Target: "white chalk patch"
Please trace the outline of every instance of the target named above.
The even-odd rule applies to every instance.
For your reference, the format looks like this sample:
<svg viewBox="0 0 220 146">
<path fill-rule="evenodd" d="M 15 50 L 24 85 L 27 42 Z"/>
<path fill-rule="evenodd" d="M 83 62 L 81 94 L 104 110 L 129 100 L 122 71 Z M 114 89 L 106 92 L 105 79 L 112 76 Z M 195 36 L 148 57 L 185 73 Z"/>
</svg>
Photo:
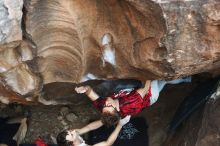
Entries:
<svg viewBox="0 0 220 146">
<path fill-rule="evenodd" d="M 38 97 L 34 96 L 29 96 L 31 97 L 26 97 L 25 100 L 29 102 L 32 102 L 30 101 L 34 102 L 38 100 Z"/>
<path fill-rule="evenodd" d="M 166 60 L 168 61 L 167 62 L 171 63 L 172 61 L 173 63 L 174 59 L 170 58 Z"/>
<path fill-rule="evenodd" d="M 105 48 L 103 53 L 103 57 L 104 61 L 109 63 L 115 66 L 116 64 L 115 55 L 115 51 L 109 47 L 107 48 Z"/>
<path fill-rule="evenodd" d="M 4 104 L 9 104 L 9 101 L 7 97 L 0 96 L 0 102 Z"/>
<path fill-rule="evenodd" d="M 116 49 L 112 48 L 112 38 L 111 34 L 107 33 L 106 35 L 105 33 L 102 39 L 103 51 L 103 58 L 102 56 L 103 62 L 103 66 L 105 66 L 105 62 L 107 62 L 113 65 L 116 65 L 115 56 L 115 50 Z"/>
<path fill-rule="evenodd" d="M 89 73 L 83 77 L 80 81 L 80 82 L 84 82 L 88 80 L 93 80 L 98 79 L 96 76 L 90 73 Z"/>
<path fill-rule="evenodd" d="M 94 75 L 90 73 L 88 73 L 87 76 L 88 78 L 93 80 L 98 78 Z"/>
<path fill-rule="evenodd" d="M 178 53 L 185 53 L 185 51 L 181 50 L 177 50 Z"/>
<path fill-rule="evenodd" d="M 220 91 L 218 90 L 217 89 L 216 96 L 220 96 Z"/>
<path fill-rule="evenodd" d="M 210 98 L 216 100 L 219 98 L 220 98 L 220 91 L 216 91 L 216 92 L 212 94 Z"/>
<path fill-rule="evenodd" d="M 27 101 L 33 101 L 32 97 L 28 97 L 24 99 Z"/>
<path fill-rule="evenodd" d="M 218 86 L 216 92 L 213 93 L 210 98 L 215 100 L 219 98 L 220 96 L 220 82 L 218 82 Z"/>
<path fill-rule="evenodd" d="M 193 17 L 191 16 L 193 15 L 189 14 L 187 16 L 188 19 L 191 19 Z"/>
<path fill-rule="evenodd" d="M 2 67 L 0 67 L 0 71 L 1 73 L 7 71 L 6 68 Z"/>
<path fill-rule="evenodd" d="M 169 1 L 167 0 L 151 0 L 157 3 L 169 3 Z"/>
<path fill-rule="evenodd" d="M 174 29 L 173 29 L 168 32 L 171 34 L 175 32 L 177 31 Z"/>
<path fill-rule="evenodd" d="M 39 102 L 45 105 L 57 105 L 59 104 L 55 101 L 51 100 L 48 101 L 46 100 L 42 97 L 38 97 L 38 102 Z"/>
<path fill-rule="evenodd" d="M 216 93 L 213 93 L 210 98 L 212 99 L 216 99 L 215 98 Z"/>
<path fill-rule="evenodd" d="M 166 3 L 177 2 L 181 0 L 171 0 L 173 1 L 169 0 L 151 0 L 157 3 L 161 3 L 161 4 Z M 196 0 L 182 0 L 186 2 L 194 1 Z"/>
<path fill-rule="evenodd" d="M 103 46 L 109 44 L 111 41 L 111 35 L 109 34 L 105 34 L 102 39 L 102 44 Z"/>
<path fill-rule="evenodd" d="M 163 14 L 164 18 L 167 18 L 167 16 L 164 12 Z"/>
</svg>

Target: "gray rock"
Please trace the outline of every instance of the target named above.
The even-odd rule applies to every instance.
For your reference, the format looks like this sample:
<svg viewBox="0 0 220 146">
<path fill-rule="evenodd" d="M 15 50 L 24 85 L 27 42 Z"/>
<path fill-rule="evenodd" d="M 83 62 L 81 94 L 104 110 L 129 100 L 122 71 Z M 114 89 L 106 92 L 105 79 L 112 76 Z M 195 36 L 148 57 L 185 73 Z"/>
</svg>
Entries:
<svg viewBox="0 0 220 146">
<path fill-rule="evenodd" d="M 66 115 L 66 119 L 70 122 L 72 122 L 78 119 L 78 115 L 77 117 L 74 113 L 70 113 Z"/>
<path fill-rule="evenodd" d="M 57 119 L 61 121 L 62 119 L 63 121 L 63 117 L 62 116 L 58 116 Z"/>
<path fill-rule="evenodd" d="M 69 113 L 69 108 L 67 107 L 62 107 L 60 111 L 60 113 L 63 117 L 64 116 Z"/>
<path fill-rule="evenodd" d="M 66 126 L 67 124 L 63 119 L 61 122 L 62 125 Z"/>
<path fill-rule="evenodd" d="M 22 35 L 21 24 L 22 16 L 23 0 L 15 0 L 11 1 L 5 0 L 0 0 L 0 45 L 3 44 L 22 40 Z"/>
</svg>

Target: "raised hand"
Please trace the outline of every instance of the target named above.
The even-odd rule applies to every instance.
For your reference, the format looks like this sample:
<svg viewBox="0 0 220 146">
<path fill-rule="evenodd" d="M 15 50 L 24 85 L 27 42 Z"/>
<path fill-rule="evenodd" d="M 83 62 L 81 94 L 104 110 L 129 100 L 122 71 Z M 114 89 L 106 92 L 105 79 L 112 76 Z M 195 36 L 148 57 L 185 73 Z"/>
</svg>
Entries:
<svg viewBox="0 0 220 146">
<path fill-rule="evenodd" d="M 131 117 L 129 114 L 128 116 L 127 116 L 119 121 L 119 123 L 122 127 L 123 126 L 129 122 Z"/>
</svg>

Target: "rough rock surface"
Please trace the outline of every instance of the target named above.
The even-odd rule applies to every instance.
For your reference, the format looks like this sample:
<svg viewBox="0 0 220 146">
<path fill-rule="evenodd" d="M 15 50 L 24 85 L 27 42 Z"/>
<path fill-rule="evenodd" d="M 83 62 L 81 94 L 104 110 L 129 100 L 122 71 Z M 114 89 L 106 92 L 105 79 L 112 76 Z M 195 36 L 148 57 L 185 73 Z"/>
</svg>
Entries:
<svg viewBox="0 0 220 146">
<path fill-rule="evenodd" d="M 23 0 L 16 0 L 12 1 L 4 0 L 0 0 L 0 75 L 1 83 L 0 81 L 1 87 L 1 98 L 6 102 L 17 102 L 26 103 L 25 97 L 20 97 L 23 95 L 28 95 L 28 94 L 33 96 L 35 93 L 39 91 L 42 85 L 42 81 L 40 77 L 27 63 L 34 62 L 34 53 L 32 49 L 34 46 L 22 37 L 22 22 L 23 10 L 22 12 L 23 4 Z"/>
<path fill-rule="evenodd" d="M 3 86 L 8 86 L 12 90 L 17 93 L 21 95 L 33 95 L 41 89 L 42 85 L 42 80 L 39 74 L 36 69 L 36 65 L 32 65 L 35 61 L 33 60 L 34 56 L 32 51 L 32 47 L 28 42 L 24 41 L 21 41 L 18 46 L 14 48 L 7 47 L 0 51 L 0 72 L 1 76 L 0 77 L 2 81 L 3 82 L 1 82 Z"/>
<path fill-rule="evenodd" d="M 40 93 L 44 84 L 55 82 L 71 82 L 76 83 L 94 79 L 124 78 L 147 79 L 166 79 L 189 75 L 204 72 L 210 72 L 214 75 L 219 75 L 220 31 L 220 2 L 216 0 L 208 0 L 204 1 L 196 0 L 187 1 L 183 0 L 155 0 L 151 1 L 133 0 L 107 0 L 103 1 L 87 0 L 56 0 L 52 1 L 48 0 L 24 0 L 24 5 L 22 0 L 18 0 L 11 2 L 4 0 L 0 0 L 1 19 L 0 60 L 0 73 L 3 86 L 8 86 L 11 90 L 23 96 L 38 96 Z M 30 98 L 27 100 L 34 100 Z"/>
<path fill-rule="evenodd" d="M 155 3 L 150 1 L 132 0 L 119 1 L 115 0 L 97 1 L 93 0 L 89 1 L 84 0 L 72 1 L 68 0 L 58 1 L 39 1 L 26 1 L 25 6 L 27 12 L 26 19 L 26 27 L 27 31 L 37 46 L 37 52 L 40 57 L 38 65 L 46 83 L 57 81 L 79 82 L 84 77 L 92 74 L 94 78 L 133 78 L 146 79 L 175 77 L 208 71 L 219 68 L 219 43 L 220 39 L 219 22 L 219 7 L 220 3 L 217 1 L 201 1 L 197 0 L 187 1 L 155 1 Z M 108 42 L 104 42 L 105 34 L 109 34 L 112 39 Z M 105 59 L 105 50 L 109 51 L 108 55 L 112 57 L 110 61 Z"/>
<path fill-rule="evenodd" d="M 37 46 L 38 57 L 40 55 L 39 64 L 40 71 L 44 78 L 44 82 L 47 83 L 58 81 L 79 82 L 89 73 L 93 75 L 97 78 L 124 78 L 128 77 L 132 78 L 145 78 L 150 77 L 149 74 L 153 77 L 163 76 L 163 72 L 165 67 L 161 65 L 164 53 L 164 47 L 160 47 L 158 43 L 165 32 L 165 24 L 160 6 L 150 1 L 143 2 L 139 1 L 135 2 L 125 1 L 119 1 L 115 0 L 111 1 L 80 0 L 74 1 L 65 0 L 61 1 L 56 0 L 52 2 L 47 0 L 45 1 L 26 1 L 25 6 L 27 12 L 26 19 L 26 25 L 27 31 Z M 105 34 L 109 34 L 112 38 L 109 44 L 111 44 L 110 51 L 112 51 L 115 59 L 114 63 L 103 60 L 103 55 L 105 51 L 105 44 L 103 39 Z"/>
<path fill-rule="evenodd" d="M 20 41 L 22 40 L 22 36 L 21 23 L 22 17 L 23 11 L 22 13 L 23 4 L 23 0 L 13 0 L 13 3 L 12 1 L 4 0 L 0 0 L 0 50 L 1 52 L 2 46 L 6 46 L 9 43 L 11 43 L 10 46 L 16 46 L 17 44 L 18 43 L 12 43 L 13 42 Z"/>
<path fill-rule="evenodd" d="M 166 3 L 161 4 L 163 11 L 164 17 L 166 21 L 167 27 L 167 32 L 165 38 L 165 45 L 167 49 L 168 53 L 167 57 L 168 61 L 171 65 L 175 72 L 175 74 L 191 74 L 209 71 L 212 69 L 219 68 L 219 60 L 220 44 L 219 46 L 220 38 L 220 29 L 219 31 L 220 23 L 220 5 L 219 1 L 206 1 L 193 0 L 189 1 L 175 1 L 171 2 L 167 1 Z"/>
<path fill-rule="evenodd" d="M 209 72 L 214 75 L 220 75 L 220 4 L 219 0 L 106 0 L 24 0 L 24 6 L 22 0 L 0 0 L 0 102 L 7 104 L 11 102 L 16 102 L 26 104 L 35 104 L 39 101 L 46 105 L 53 104 L 79 104 L 89 101 L 84 98 L 80 101 L 81 97 L 72 98 L 73 87 L 75 87 L 77 83 L 93 79 L 127 78 L 144 79 L 168 79 L 205 72 Z M 168 144 L 179 145 L 219 145 L 219 99 L 214 101 L 210 101 L 204 111 L 202 110 L 195 114 L 189 122 L 186 129 L 180 132 L 175 138 L 173 142 L 171 138 Z M 154 145 L 160 145 L 165 136 L 165 132 L 158 127 L 158 122 L 165 129 L 166 123 L 161 123 L 159 118 L 163 114 L 166 121 L 168 116 L 163 113 L 165 105 L 159 107 L 158 116 L 152 119 L 150 144 Z M 51 113 L 51 117 L 54 117 L 61 122 L 61 127 L 53 129 L 56 134 L 62 128 L 68 128 L 68 122 L 73 121 L 82 120 L 86 123 L 90 113 L 86 112 L 81 120 L 74 110 L 66 111 L 61 116 L 58 109 L 58 112 Z M 33 107 L 33 115 L 38 121 L 31 121 L 39 128 L 41 120 L 49 123 L 51 119 L 44 119 L 48 116 L 43 113 L 49 113 L 51 109 L 48 107 L 42 112 L 35 112 Z M 63 85 L 70 87 L 64 89 L 61 94 L 57 85 L 53 88 L 55 96 L 49 96 L 52 88 L 47 88 L 50 84 L 46 87 L 43 85 L 54 82 L 63 82 Z M 34 138 L 39 134 L 34 131 L 29 131 L 28 136 Z M 44 133 L 43 137 L 51 138 L 48 133 Z M 197 135 L 197 139 L 193 141 L 194 135 Z M 183 140 L 182 134 L 186 135 Z M 188 133 L 192 128 L 192 133 Z M 71 82 L 69 85 L 65 82 Z M 53 125 L 44 125 L 49 127 Z M 166 112 L 172 114 L 172 112 Z"/>
</svg>

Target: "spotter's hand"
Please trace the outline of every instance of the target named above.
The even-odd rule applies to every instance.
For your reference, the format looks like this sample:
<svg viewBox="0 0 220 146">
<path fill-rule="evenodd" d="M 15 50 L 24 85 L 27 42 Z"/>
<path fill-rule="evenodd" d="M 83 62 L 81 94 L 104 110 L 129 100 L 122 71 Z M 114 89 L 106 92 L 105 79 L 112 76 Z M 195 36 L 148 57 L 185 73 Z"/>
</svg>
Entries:
<svg viewBox="0 0 220 146">
<path fill-rule="evenodd" d="M 129 122 L 131 117 L 132 116 L 128 115 L 127 116 L 119 121 L 119 123 L 122 127 L 123 126 Z"/>
</svg>

